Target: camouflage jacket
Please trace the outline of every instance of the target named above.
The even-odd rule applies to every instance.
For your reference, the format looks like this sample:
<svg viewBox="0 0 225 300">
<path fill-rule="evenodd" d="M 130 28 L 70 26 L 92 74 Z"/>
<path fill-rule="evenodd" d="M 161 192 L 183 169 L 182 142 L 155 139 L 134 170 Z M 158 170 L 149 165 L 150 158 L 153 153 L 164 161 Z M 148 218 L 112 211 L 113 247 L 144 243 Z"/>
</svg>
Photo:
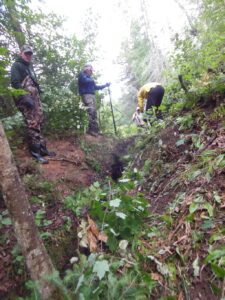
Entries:
<svg viewBox="0 0 225 300">
<path fill-rule="evenodd" d="M 32 66 L 31 64 L 23 60 L 22 57 L 19 56 L 13 64 L 11 70 L 11 84 L 13 88 L 17 89 L 21 89 L 23 88 L 22 85 L 23 80 L 29 75 L 33 81 L 35 85 L 38 89 L 39 91 L 39 84 L 37 83 L 37 79 Z"/>
</svg>

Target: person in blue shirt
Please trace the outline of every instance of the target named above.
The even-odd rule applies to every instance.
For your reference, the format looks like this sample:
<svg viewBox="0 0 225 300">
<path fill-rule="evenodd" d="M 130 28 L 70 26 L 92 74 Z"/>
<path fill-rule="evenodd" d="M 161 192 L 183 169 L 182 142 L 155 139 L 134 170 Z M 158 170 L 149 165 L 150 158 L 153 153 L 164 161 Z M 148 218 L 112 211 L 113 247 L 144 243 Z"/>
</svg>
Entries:
<svg viewBox="0 0 225 300">
<path fill-rule="evenodd" d="M 99 128 L 97 120 L 97 116 L 96 101 L 95 92 L 96 90 L 100 90 L 110 86 L 110 82 L 103 85 L 96 85 L 96 84 L 93 78 L 91 77 L 93 73 L 93 69 L 92 65 L 88 64 L 84 66 L 83 70 L 84 71 L 79 73 L 78 79 L 78 83 L 79 93 L 81 96 L 83 102 L 87 109 L 89 120 L 89 124 L 88 133 L 93 136 L 98 136 L 99 134 Z"/>
</svg>

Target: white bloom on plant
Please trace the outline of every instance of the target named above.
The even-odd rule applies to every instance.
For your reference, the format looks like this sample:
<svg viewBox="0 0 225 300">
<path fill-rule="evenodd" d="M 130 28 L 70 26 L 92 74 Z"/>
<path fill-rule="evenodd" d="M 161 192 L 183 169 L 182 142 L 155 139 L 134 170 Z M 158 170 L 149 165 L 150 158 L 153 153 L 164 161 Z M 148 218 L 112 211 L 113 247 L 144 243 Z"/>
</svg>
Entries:
<svg viewBox="0 0 225 300">
<path fill-rule="evenodd" d="M 126 250 L 127 247 L 129 242 L 126 240 L 121 240 L 119 243 L 119 248 L 122 250 Z"/>
<path fill-rule="evenodd" d="M 72 257 L 70 260 L 71 265 L 72 264 L 78 261 L 79 260 L 78 257 Z"/>
</svg>

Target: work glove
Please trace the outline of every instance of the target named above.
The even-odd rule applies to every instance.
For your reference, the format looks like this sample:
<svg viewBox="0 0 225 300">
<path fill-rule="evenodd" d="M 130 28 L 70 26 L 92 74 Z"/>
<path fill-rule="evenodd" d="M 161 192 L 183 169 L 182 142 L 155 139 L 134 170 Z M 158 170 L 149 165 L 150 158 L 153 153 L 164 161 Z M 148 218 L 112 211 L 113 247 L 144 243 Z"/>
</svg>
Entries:
<svg viewBox="0 0 225 300">
<path fill-rule="evenodd" d="M 105 84 L 105 87 L 109 87 L 111 83 L 109 82 Z"/>
<path fill-rule="evenodd" d="M 30 96 L 28 95 L 21 95 L 19 101 L 19 105 L 23 105 L 30 109 L 34 108 L 34 103 Z"/>
</svg>

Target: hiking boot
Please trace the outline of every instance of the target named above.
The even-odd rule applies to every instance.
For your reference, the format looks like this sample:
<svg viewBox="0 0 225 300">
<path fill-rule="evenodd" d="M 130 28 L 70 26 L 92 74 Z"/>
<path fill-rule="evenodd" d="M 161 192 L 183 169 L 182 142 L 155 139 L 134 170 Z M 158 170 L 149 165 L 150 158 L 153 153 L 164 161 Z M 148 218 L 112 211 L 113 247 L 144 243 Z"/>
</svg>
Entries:
<svg viewBox="0 0 225 300">
<path fill-rule="evenodd" d="M 29 145 L 31 146 L 29 147 L 31 155 L 36 159 L 36 161 L 40 162 L 38 163 L 48 164 L 49 161 L 43 157 L 42 156 L 40 152 L 41 152 L 41 148 L 40 144 L 31 144 L 33 145 Z"/>
<path fill-rule="evenodd" d="M 40 147 L 40 154 L 43 156 L 56 156 L 56 153 L 54 152 L 50 152 L 48 151 L 46 146 L 46 142 L 45 140 L 41 140 Z"/>
</svg>

